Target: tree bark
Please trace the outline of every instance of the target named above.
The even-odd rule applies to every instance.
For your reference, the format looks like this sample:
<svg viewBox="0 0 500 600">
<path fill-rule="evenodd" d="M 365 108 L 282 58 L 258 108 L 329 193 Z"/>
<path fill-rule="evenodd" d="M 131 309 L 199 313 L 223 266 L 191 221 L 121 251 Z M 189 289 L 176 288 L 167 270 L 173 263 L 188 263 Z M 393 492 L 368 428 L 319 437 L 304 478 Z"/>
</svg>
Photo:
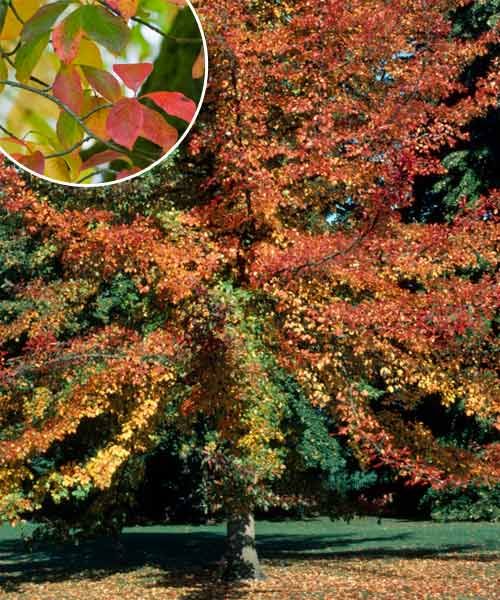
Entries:
<svg viewBox="0 0 500 600">
<path fill-rule="evenodd" d="M 260 580 L 265 578 L 260 565 L 255 543 L 255 524 L 253 515 L 250 513 L 242 513 L 229 516 L 227 524 L 227 545 L 225 575 L 227 579 L 245 579 Z"/>
</svg>

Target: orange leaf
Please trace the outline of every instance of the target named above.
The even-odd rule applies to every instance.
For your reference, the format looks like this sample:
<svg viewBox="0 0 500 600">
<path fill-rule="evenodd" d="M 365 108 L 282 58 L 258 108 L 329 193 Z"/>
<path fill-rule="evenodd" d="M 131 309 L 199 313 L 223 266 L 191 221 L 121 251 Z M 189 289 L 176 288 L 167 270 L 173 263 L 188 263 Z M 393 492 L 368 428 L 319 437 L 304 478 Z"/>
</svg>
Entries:
<svg viewBox="0 0 500 600">
<path fill-rule="evenodd" d="M 159 146 L 165 151 L 169 150 L 176 142 L 178 138 L 178 133 L 176 129 L 168 123 L 160 113 L 145 106 L 142 106 L 143 114 L 143 124 L 141 133 L 142 137 L 150 140 Z"/>
<path fill-rule="evenodd" d="M 45 159 L 43 155 L 40 151 L 37 151 L 32 154 L 27 156 L 19 155 L 12 155 L 16 160 L 25 166 L 29 169 L 40 174 L 44 174 L 45 164 Z"/>
<path fill-rule="evenodd" d="M 205 67 L 205 63 L 204 50 L 202 47 L 192 67 L 192 79 L 198 79 L 204 77 Z"/>
<path fill-rule="evenodd" d="M 139 0 L 107 0 L 107 3 L 111 8 L 120 13 L 121 16 L 126 20 L 127 20 L 134 16 L 137 12 Z"/>
<path fill-rule="evenodd" d="M 102 139 L 109 139 L 106 124 L 110 109 L 108 108 L 101 108 L 85 119 L 85 123 L 90 130 L 96 135 Z M 99 98 L 94 96 L 85 97 L 83 113 L 87 114 L 93 110 L 107 103 L 103 98 Z"/>
<path fill-rule="evenodd" d="M 138 167 L 134 167 L 130 169 L 125 169 L 117 173 L 116 178 L 118 180 L 140 172 L 142 170 Z"/>
<path fill-rule="evenodd" d="M 52 33 L 52 41 L 55 52 L 62 62 L 67 64 L 72 62 L 77 57 L 83 35 L 83 31 L 80 26 L 80 21 L 75 17 L 73 13 L 56 26 Z"/>
</svg>

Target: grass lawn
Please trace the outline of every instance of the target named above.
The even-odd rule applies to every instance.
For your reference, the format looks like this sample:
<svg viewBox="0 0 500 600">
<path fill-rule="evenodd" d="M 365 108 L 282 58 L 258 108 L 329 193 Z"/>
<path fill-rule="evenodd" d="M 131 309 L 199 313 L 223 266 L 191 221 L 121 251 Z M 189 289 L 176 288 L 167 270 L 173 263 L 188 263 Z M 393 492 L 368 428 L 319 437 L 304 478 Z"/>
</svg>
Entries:
<svg viewBox="0 0 500 600">
<path fill-rule="evenodd" d="M 257 524 L 258 547 L 267 577 L 263 583 L 227 585 L 217 580 L 217 563 L 223 552 L 224 526 L 178 526 L 138 527 L 125 529 L 121 537 L 121 551 L 112 541 L 104 539 L 74 547 L 45 544 L 30 553 L 21 542 L 21 529 L 0 528 L 0 598 L 30 600 L 181 600 L 300 600 L 365 600 L 378 598 L 396 600 L 500 600 L 500 525 L 484 523 L 457 523 L 443 524 L 386 519 L 379 525 L 375 519 L 363 518 L 346 523 L 319 519 L 304 521 L 273 522 L 261 521 Z"/>
</svg>

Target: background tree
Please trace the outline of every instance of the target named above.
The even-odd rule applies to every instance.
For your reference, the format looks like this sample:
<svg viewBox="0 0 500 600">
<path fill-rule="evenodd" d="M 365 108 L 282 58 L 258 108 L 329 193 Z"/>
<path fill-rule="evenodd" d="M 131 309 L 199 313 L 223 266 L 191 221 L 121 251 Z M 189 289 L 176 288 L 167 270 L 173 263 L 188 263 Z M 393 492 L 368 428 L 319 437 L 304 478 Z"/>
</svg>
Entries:
<svg viewBox="0 0 500 600">
<path fill-rule="evenodd" d="M 203 118 L 185 156 L 172 171 L 161 192 L 153 189 L 149 200 L 132 204 L 133 185 L 108 198 L 90 193 L 44 197 L 28 190 L 13 170 L 3 169 L 4 295 L 1 331 L 4 351 L 2 376 L 1 515 L 12 520 L 41 509 L 45 503 L 80 499 L 82 516 L 97 524 L 141 482 L 145 457 L 162 441 L 162 430 L 175 427 L 189 431 L 201 420 L 206 428 L 202 458 L 210 474 L 208 494 L 228 515 L 229 571 L 241 577 L 261 575 L 254 544 L 253 511 L 280 502 L 277 482 L 296 464 L 287 444 L 294 387 L 311 409 L 303 420 L 291 420 L 302 437 L 319 413 L 327 416 L 327 437 L 334 433 L 364 467 L 387 466 L 410 484 L 442 484 L 498 479 L 498 444 L 487 439 L 483 445 L 462 448 L 443 442 L 418 416 L 418 408 L 431 395 L 445 408 L 461 402 L 465 413 L 498 428 L 498 379 L 495 370 L 495 330 L 498 311 L 498 192 L 493 191 L 473 202 L 462 201 L 449 221 L 428 223 L 402 218 L 415 201 L 414 188 L 417 178 L 444 172 L 436 153 L 467 138 L 466 126 L 498 102 L 498 56 L 494 57 L 469 91 L 459 76 L 497 41 L 497 28 L 465 41 L 451 36 L 450 12 L 465 3 L 448 1 L 382 2 L 299 2 L 294 5 L 219 1 L 200 8 L 211 44 L 212 83 Z"/>
<path fill-rule="evenodd" d="M 415 198 L 411 206 L 402 213 L 405 220 L 429 223 L 450 220 L 455 216 L 463 198 L 473 201 L 499 187 L 498 171 L 499 149 L 498 143 L 499 127 L 499 104 L 490 107 L 483 115 L 472 119 L 464 128 L 467 136 L 452 147 L 445 146 L 437 153 L 446 172 L 417 178 L 415 186 Z M 424 494 L 420 504 L 425 514 L 440 520 L 455 519 L 473 520 L 486 519 L 499 519 L 498 484 L 490 486 L 449 487 L 442 490 L 430 490 Z M 420 407 L 418 417 L 429 423 L 437 437 L 462 447 L 470 447 L 477 443 L 482 444 L 499 439 L 498 429 L 472 415 L 467 415 L 461 401 L 448 408 L 440 407 L 438 401 L 431 396 Z M 500 7 L 498 0 L 490 0 L 485 2 L 469 2 L 451 12 L 452 34 L 455 38 L 474 39 L 497 26 Z M 488 44 L 486 53 L 477 57 L 462 71 L 461 80 L 465 87 L 465 94 L 475 94 L 476 87 L 499 53 L 498 43 Z M 462 275 L 474 280 L 477 273 L 472 270 Z"/>
</svg>

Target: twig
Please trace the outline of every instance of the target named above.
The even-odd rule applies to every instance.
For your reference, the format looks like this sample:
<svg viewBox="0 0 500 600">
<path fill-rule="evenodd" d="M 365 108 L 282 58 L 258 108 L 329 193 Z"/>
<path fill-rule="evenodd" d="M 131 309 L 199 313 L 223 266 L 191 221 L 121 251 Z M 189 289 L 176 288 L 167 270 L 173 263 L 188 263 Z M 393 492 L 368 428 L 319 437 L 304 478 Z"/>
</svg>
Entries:
<svg viewBox="0 0 500 600">
<path fill-rule="evenodd" d="M 201 43 L 201 38 L 188 38 L 178 37 L 167 34 L 160 29 L 153 25 L 145 21 L 138 17 L 132 17 L 131 20 L 147 27 L 151 30 L 157 33 L 166 39 L 170 39 L 178 43 Z"/>
<path fill-rule="evenodd" d="M 108 103 L 101 105 L 93 109 L 89 112 L 81 117 L 82 121 L 87 119 L 94 114 L 102 109 L 108 108 L 112 108 L 114 105 L 111 103 Z"/>
<path fill-rule="evenodd" d="M 62 151 L 47 155 L 43 158 L 48 159 L 62 157 L 72 153 L 75 150 L 91 139 L 90 137 L 87 137 L 76 143 L 74 145 L 67 149 Z"/>
<path fill-rule="evenodd" d="M 30 80 L 36 83 L 37 83 L 43 87 L 45 91 L 49 91 L 52 87 L 50 85 L 34 76 L 30 76 Z M 10 59 L 10 55 L 14 52 L 8 53 L 3 53 L 2 51 L 2 55 L 11 67 L 15 68 L 14 62 Z M 15 50 L 17 51 L 19 45 L 18 45 Z"/>
<path fill-rule="evenodd" d="M 1 130 L 10 137 L 14 138 L 15 139 L 19 139 L 16 135 L 11 132 L 0 124 L 0 130 Z"/>
<path fill-rule="evenodd" d="M 25 23 L 26 22 L 22 19 L 14 5 L 13 1 L 11 0 L 10 1 L 10 7 L 15 17 L 18 21 L 20 24 L 24 25 Z"/>
<path fill-rule="evenodd" d="M 300 265 L 293 267 L 287 267 L 275 272 L 275 275 L 279 275 L 286 272 L 290 272 L 295 275 L 304 269 L 317 267 L 339 256 L 347 254 L 363 242 L 363 241 L 373 230 L 379 218 L 379 213 L 377 212 L 370 226 L 345 249 L 336 251 L 326 255 L 319 259 L 308 261 Z"/>
<path fill-rule="evenodd" d="M 0 81 L 0 85 L 6 85 L 28 91 L 43 97 L 56 104 L 68 114 L 76 120 L 82 128 L 88 135 L 108 148 L 124 153 L 123 148 L 111 142 L 109 142 L 101 138 L 89 129 L 79 116 L 75 113 L 63 102 L 56 97 L 36 88 L 20 83 L 8 80 Z"/>
<path fill-rule="evenodd" d="M 2 48 L 1 53 L 4 58 L 14 55 L 20 47 L 21 46 L 21 42 L 18 42 L 14 49 L 8 52 L 3 50 Z"/>
</svg>

